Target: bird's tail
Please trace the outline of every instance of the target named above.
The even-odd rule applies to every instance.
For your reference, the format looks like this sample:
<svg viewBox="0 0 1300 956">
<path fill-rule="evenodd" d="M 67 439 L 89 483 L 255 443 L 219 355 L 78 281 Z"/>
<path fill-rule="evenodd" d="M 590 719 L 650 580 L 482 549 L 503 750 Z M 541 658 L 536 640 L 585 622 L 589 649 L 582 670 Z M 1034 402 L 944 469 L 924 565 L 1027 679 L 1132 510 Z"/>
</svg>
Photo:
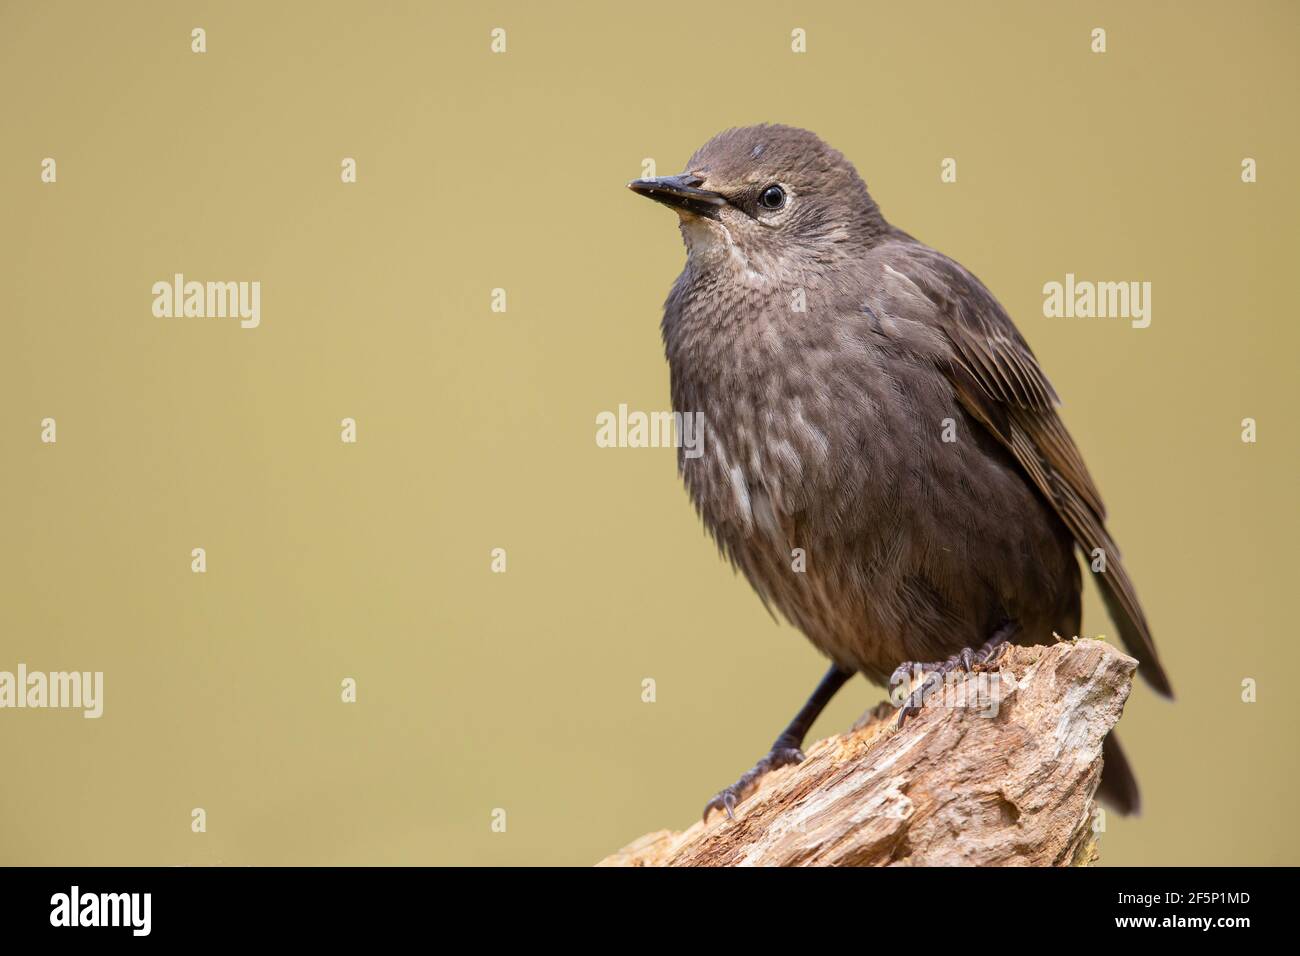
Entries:
<svg viewBox="0 0 1300 956">
<path fill-rule="evenodd" d="M 1118 550 L 1104 528 L 1100 528 L 1101 538 L 1097 545 L 1107 550 L 1109 560 L 1105 571 L 1097 576 L 1101 578 L 1101 596 L 1126 648 L 1139 662 L 1138 671 L 1153 689 L 1165 697 L 1173 698 L 1172 687 L 1158 659 L 1149 627 L 1137 598 L 1134 588 L 1120 559 Z"/>
<path fill-rule="evenodd" d="M 1103 769 L 1097 795 L 1118 813 L 1126 816 L 1139 814 L 1141 809 L 1140 791 L 1134 774 L 1115 733 L 1111 731 L 1102 743 Z"/>
</svg>

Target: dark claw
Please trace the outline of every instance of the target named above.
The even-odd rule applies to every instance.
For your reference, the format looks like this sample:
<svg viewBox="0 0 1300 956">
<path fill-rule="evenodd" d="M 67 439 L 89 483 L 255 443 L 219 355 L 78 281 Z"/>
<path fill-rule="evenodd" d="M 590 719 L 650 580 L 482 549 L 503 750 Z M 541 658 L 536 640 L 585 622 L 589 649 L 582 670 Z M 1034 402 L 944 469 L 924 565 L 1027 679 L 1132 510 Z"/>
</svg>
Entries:
<svg viewBox="0 0 1300 956">
<path fill-rule="evenodd" d="M 935 669 L 919 687 L 910 694 L 900 707 L 896 723 L 896 727 L 901 729 L 909 717 L 918 715 L 922 708 L 925 696 L 943 679 L 944 673 Z"/>
<path fill-rule="evenodd" d="M 900 664 L 894 671 L 889 680 L 889 687 L 891 692 L 896 688 L 909 680 L 921 665 L 908 661 Z"/>
<path fill-rule="evenodd" d="M 902 728 L 908 717 L 919 714 L 927 694 L 945 678 L 948 673 L 959 668 L 969 673 L 973 671 L 975 665 L 987 663 L 1006 640 L 999 632 L 977 650 L 968 647 L 944 661 L 933 663 L 904 662 L 897 667 L 890 679 L 890 686 L 892 690 L 918 671 L 929 675 L 923 683 L 900 704 L 896 727 Z"/>
<path fill-rule="evenodd" d="M 719 792 L 706 804 L 702 818 L 706 823 L 711 810 L 723 810 L 729 819 L 734 820 L 734 808 L 754 790 L 758 782 L 766 773 L 784 766 L 800 763 L 807 758 L 798 747 L 774 747 L 749 770 L 744 773 L 735 783 Z"/>
</svg>

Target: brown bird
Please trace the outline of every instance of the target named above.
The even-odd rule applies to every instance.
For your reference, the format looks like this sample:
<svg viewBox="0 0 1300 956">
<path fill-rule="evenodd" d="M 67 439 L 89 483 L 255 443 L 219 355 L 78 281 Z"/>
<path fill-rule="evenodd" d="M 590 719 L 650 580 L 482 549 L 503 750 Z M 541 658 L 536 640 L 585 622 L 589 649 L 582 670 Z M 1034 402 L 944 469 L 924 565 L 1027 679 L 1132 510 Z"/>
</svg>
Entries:
<svg viewBox="0 0 1300 956">
<path fill-rule="evenodd" d="M 1059 399 L 1030 349 L 1001 305 L 972 273 L 887 222 L 851 163 L 808 131 L 775 124 L 725 130 L 698 150 L 682 175 L 633 181 L 630 189 L 675 209 L 689 256 L 668 297 L 662 325 L 675 412 L 704 414 L 704 455 L 677 459 L 691 499 L 723 555 L 743 573 L 763 601 L 799 629 L 833 663 L 811 697 L 756 765 L 705 808 L 731 811 L 766 771 L 804 759 L 799 748 L 816 717 L 847 679 L 857 672 L 876 683 L 902 685 L 911 673 L 928 675 L 900 706 L 899 723 L 919 712 L 927 692 L 951 672 L 987 660 L 1005 642 L 1033 644 L 1079 633 L 1081 577 L 1075 548 L 1085 553 L 1122 639 L 1151 687 L 1172 697 L 1134 589 L 1107 528 L 1101 498 L 1056 410 Z M 1105 744 L 1100 794 L 1122 813 L 1139 809 L 1138 786 L 1113 733 Z"/>
</svg>

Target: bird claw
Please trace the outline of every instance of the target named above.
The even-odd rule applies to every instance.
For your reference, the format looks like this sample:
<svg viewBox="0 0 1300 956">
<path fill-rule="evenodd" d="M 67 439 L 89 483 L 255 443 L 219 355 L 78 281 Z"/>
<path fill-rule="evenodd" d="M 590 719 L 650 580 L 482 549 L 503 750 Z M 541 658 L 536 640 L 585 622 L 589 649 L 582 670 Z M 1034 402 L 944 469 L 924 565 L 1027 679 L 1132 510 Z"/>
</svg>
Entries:
<svg viewBox="0 0 1300 956">
<path fill-rule="evenodd" d="M 908 661 L 900 664 L 891 675 L 888 682 L 891 694 L 900 686 L 907 682 L 912 676 L 920 676 L 922 665 L 917 663 Z"/>
<path fill-rule="evenodd" d="M 806 759 L 802 751 L 796 747 L 774 747 L 749 770 L 744 773 L 736 782 L 720 791 L 707 803 L 704 809 L 702 819 L 707 822 L 710 812 L 716 810 L 724 811 L 728 819 L 734 820 L 734 808 L 755 789 L 759 780 L 770 771 L 786 766 L 799 763 Z"/>
<path fill-rule="evenodd" d="M 926 696 L 951 672 L 959 669 L 970 674 L 976 665 L 986 663 L 1006 641 L 1003 637 L 995 636 L 977 650 L 967 647 L 942 662 L 923 663 L 919 662 L 904 662 L 897 667 L 890 678 L 891 698 L 898 687 L 914 676 L 928 675 L 923 684 L 907 696 L 899 706 L 896 727 L 901 729 L 908 718 L 919 714 Z"/>
<path fill-rule="evenodd" d="M 907 718 L 918 715 L 923 707 L 926 696 L 941 682 L 946 672 L 934 668 L 921 686 L 911 692 L 899 707 L 899 711 L 895 726 L 900 729 L 904 726 Z"/>
</svg>

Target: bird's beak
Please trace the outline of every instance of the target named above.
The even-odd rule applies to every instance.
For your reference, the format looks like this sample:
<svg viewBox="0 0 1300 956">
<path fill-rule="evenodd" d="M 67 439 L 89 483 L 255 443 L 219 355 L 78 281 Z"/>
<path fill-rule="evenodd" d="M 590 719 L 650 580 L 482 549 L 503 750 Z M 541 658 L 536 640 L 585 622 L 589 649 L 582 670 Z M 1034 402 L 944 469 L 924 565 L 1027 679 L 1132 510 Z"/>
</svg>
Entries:
<svg viewBox="0 0 1300 956">
<path fill-rule="evenodd" d="M 635 180 L 627 184 L 628 188 L 637 193 L 679 210 L 710 218 L 718 218 L 720 208 L 726 204 L 726 199 L 719 193 L 697 188 L 703 179 L 690 174 Z"/>
</svg>

